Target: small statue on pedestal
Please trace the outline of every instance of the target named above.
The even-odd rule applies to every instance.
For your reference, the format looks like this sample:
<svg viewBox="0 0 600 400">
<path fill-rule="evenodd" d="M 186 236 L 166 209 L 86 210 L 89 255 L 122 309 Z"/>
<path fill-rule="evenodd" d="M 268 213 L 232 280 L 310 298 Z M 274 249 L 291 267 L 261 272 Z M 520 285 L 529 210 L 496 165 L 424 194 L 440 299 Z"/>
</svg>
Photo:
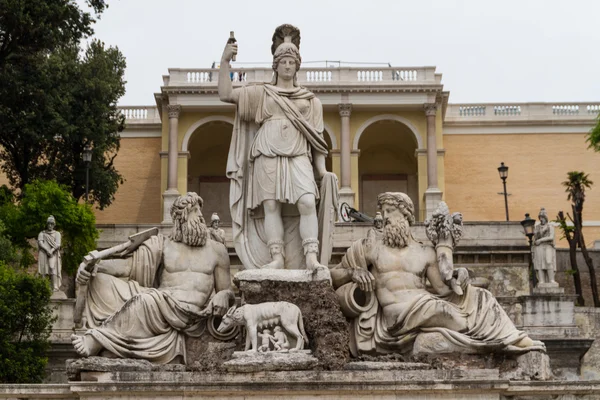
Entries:
<svg viewBox="0 0 600 400">
<path fill-rule="evenodd" d="M 540 223 L 535 225 L 532 249 L 531 248 L 534 268 L 536 273 L 538 281 L 537 288 L 548 287 L 558 287 L 558 283 L 555 281 L 556 263 L 555 236 L 553 227 L 548 222 L 548 216 L 545 208 L 541 208 L 538 216 Z"/>
<path fill-rule="evenodd" d="M 221 243 L 225 245 L 225 232 L 224 230 L 220 228 L 220 219 L 217 213 L 216 212 L 212 214 L 211 218 L 211 222 L 209 230 L 211 239 Z"/>
<path fill-rule="evenodd" d="M 56 224 L 55 218 L 53 216 L 49 216 L 47 220 L 46 230 L 39 233 L 37 241 L 39 250 L 38 255 L 38 271 L 41 276 L 49 276 L 51 280 L 53 292 L 60 292 L 61 278 L 61 256 L 60 252 L 61 244 L 61 234 L 54 229 Z"/>
</svg>

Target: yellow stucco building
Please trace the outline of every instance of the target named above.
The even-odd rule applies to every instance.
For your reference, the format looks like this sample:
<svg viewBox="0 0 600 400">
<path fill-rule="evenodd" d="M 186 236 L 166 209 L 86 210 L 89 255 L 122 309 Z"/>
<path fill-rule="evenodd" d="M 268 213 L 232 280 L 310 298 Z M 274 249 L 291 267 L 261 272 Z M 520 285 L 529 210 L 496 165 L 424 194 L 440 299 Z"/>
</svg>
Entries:
<svg viewBox="0 0 600 400">
<path fill-rule="evenodd" d="M 536 217 L 540 207 L 545 207 L 552 218 L 561 210 L 571 210 L 561 183 L 570 170 L 582 170 L 589 173 L 591 180 L 599 182 L 600 156 L 587 148 L 584 135 L 591 129 L 600 110 L 600 103 L 546 103 L 452 104 L 435 67 L 397 68 L 342 68 L 308 68 L 299 70 L 299 83 L 313 91 L 323 103 L 325 136 L 331 150 L 327 160 L 328 166 L 339 177 L 341 200 L 372 216 L 376 210 L 376 195 L 383 191 L 404 191 L 412 198 L 418 210 L 418 220 L 423 220 L 439 200 L 444 199 L 453 211 L 462 211 L 465 221 L 504 221 L 505 217 L 503 190 L 497 168 L 503 161 L 509 168 L 507 186 L 510 220 L 522 220 L 526 211 Z M 159 92 L 155 94 L 155 106 L 121 107 L 128 119 L 116 165 L 127 181 L 117 191 L 115 203 L 97 214 L 98 224 L 141 224 L 169 222 L 169 216 L 163 212 L 175 192 L 197 191 L 205 199 L 205 215 L 217 211 L 224 222 L 230 221 L 228 208 L 229 186 L 225 171 L 234 118 L 234 106 L 220 102 L 217 91 L 218 69 L 170 69 Z M 593 189 L 588 192 L 584 213 L 588 242 L 600 238 L 600 194 Z M 271 80 L 271 69 L 234 69 L 233 87 Z"/>
</svg>

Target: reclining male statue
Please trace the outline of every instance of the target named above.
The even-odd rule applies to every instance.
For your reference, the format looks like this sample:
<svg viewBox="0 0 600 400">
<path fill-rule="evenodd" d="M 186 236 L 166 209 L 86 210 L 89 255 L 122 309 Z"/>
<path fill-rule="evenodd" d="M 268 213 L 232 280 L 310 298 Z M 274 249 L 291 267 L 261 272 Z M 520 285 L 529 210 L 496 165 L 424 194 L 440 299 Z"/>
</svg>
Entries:
<svg viewBox="0 0 600 400">
<path fill-rule="evenodd" d="M 412 236 L 410 227 L 414 222 L 414 207 L 410 198 L 404 193 L 383 193 L 378 196 L 378 204 L 383 215 L 384 227 L 382 235 L 370 235 L 366 238 L 353 243 L 339 265 L 330 270 L 335 288 L 353 282 L 368 295 L 374 292 L 377 297 L 370 308 L 354 316 L 350 347 L 354 355 L 365 353 L 411 353 L 417 335 L 430 332 L 438 332 L 451 347 L 466 352 L 514 351 L 545 350 L 543 343 L 530 339 L 525 332 L 518 331 L 503 309 L 489 291 L 469 285 L 468 270 L 459 267 L 451 274 L 453 283 L 441 276 L 435 247 L 417 242 Z M 426 286 L 426 279 L 431 283 L 431 289 Z M 435 348 L 441 343 L 434 343 Z"/>
<path fill-rule="evenodd" d="M 173 231 L 169 237 L 158 234 L 147 240 L 126 259 L 100 260 L 96 265 L 96 270 L 90 273 L 82 262 L 77 274 L 78 283 L 88 285 L 85 315 L 89 329 L 83 336 L 73 335 L 72 341 L 78 353 L 84 356 L 98 355 L 103 349 L 119 357 L 145 359 L 156 363 L 185 362 L 185 334 L 193 336 L 198 330 L 202 318 L 226 313 L 234 294 L 230 288 L 230 267 L 228 253 L 224 245 L 209 238 L 208 231 L 201 213 L 203 201 L 196 193 L 188 193 L 176 199 L 170 211 L 174 222 Z M 214 289 L 216 294 L 208 301 Z"/>
</svg>

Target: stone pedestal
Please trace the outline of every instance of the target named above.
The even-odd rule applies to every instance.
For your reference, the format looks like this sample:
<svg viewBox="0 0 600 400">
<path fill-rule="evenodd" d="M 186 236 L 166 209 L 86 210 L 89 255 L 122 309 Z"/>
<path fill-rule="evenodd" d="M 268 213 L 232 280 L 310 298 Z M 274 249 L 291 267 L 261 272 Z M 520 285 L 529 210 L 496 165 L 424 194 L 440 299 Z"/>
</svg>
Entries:
<svg viewBox="0 0 600 400">
<path fill-rule="evenodd" d="M 352 190 L 351 188 L 341 188 L 339 191 L 339 204 L 347 203 L 349 206 L 354 208 L 355 200 L 355 194 Z"/>
<path fill-rule="evenodd" d="M 551 366 L 555 375 L 571 379 L 579 378 L 580 371 L 580 359 L 585 354 L 592 344 L 593 340 L 584 338 L 575 323 L 574 302 L 578 296 L 565 295 L 563 288 L 552 286 L 534 288 L 532 296 L 522 296 L 520 299 L 523 305 L 522 309 L 523 329 L 529 334 L 532 339 L 543 341 L 552 362 Z"/>
<path fill-rule="evenodd" d="M 172 224 L 173 222 L 171 217 L 170 210 L 174 202 L 180 194 L 176 189 L 168 189 L 163 194 L 163 219 L 162 224 Z"/>
<path fill-rule="evenodd" d="M 50 299 L 53 300 L 62 300 L 67 299 L 67 297 L 65 293 L 63 291 L 59 290 L 53 292 Z"/>
<path fill-rule="evenodd" d="M 318 360 L 312 356 L 310 350 L 304 350 L 295 352 L 256 352 L 252 353 L 246 352 L 234 352 L 232 359 L 223 364 L 224 368 L 230 372 L 244 372 L 267 371 L 289 371 L 310 370 L 317 366 Z"/>
<path fill-rule="evenodd" d="M 442 191 L 437 188 L 428 188 L 425 193 L 425 199 L 426 219 L 429 219 L 442 200 L 442 195 L 443 195 Z"/>
<path fill-rule="evenodd" d="M 334 290 L 330 282 L 329 269 L 318 269 L 314 271 L 302 270 L 242 270 L 234 276 L 234 283 L 238 286 L 241 293 L 242 303 L 253 304 L 258 304 L 266 302 L 285 301 L 297 305 L 301 311 L 310 349 L 318 361 L 317 368 L 336 370 L 342 369 L 348 360 L 349 354 L 349 325 L 342 313 Z"/>
</svg>

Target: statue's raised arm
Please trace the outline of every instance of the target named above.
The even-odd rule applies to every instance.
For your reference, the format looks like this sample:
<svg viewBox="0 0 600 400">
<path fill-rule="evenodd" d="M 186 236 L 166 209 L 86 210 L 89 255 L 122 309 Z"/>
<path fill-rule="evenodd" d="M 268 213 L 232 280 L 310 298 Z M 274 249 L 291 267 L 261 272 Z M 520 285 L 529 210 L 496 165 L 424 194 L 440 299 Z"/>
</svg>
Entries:
<svg viewBox="0 0 600 400">
<path fill-rule="evenodd" d="M 232 82 L 230 78 L 230 63 L 232 59 L 237 53 L 238 46 L 236 42 L 232 42 L 229 39 L 222 54 L 219 71 L 218 86 L 219 97 L 221 101 L 229 103 L 237 103 L 238 95 L 233 89 Z"/>
</svg>

